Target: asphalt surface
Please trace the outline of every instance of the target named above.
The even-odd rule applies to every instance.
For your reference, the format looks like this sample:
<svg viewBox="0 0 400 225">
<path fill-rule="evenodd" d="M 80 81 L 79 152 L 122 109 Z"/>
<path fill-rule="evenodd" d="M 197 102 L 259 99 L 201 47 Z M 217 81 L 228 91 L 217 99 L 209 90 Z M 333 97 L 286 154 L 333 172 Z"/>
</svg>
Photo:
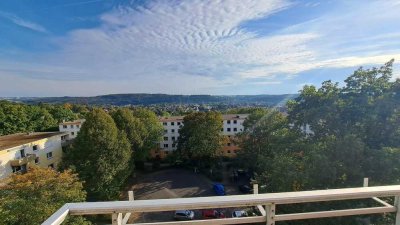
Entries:
<svg viewBox="0 0 400 225">
<path fill-rule="evenodd" d="M 141 174 L 136 178 L 135 184 L 132 188 L 134 192 L 134 198 L 138 200 L 153 199 L 181 198 L 190 197 L 195 197 L 216 196 L 212 188 L 213 182 L 203 175 L 201 174 L 186 170 L 180 169 L 168 169 L 151 173 Z M 130 222 L 138 223 L 149 222 L 154 222 L 169 221 L 173 220 L 174 211 L 168 211 L 166 212 L 142 213 L 136 213 L 131 216 Z M 238 194 L 237 187 L 235 184 L 230 183 L 229 178 L 227 178 L 222 182 L 225 186 L 227 195 Z M 226 217 L 231 217 L 231 212 L 238 209 L 229 208 L 220 210 L 225 213 Z M 195 219 L 201 219 L 201 210 L 194 210 L 195 214 Z"/>
</svg>

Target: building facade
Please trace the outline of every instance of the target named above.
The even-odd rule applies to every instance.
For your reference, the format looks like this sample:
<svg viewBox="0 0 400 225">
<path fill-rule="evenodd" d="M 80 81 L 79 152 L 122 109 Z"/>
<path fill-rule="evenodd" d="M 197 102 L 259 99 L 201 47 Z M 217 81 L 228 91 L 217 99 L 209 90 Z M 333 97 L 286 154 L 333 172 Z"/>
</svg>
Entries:
<svg viewBox="0 0 400 225">
<path fill-rule="evenodd" d="M 66 140 L 68 134 L 63 132 L 37 132 L 33 133 L 19 133 L 10 135 L 0 136 L 0 181 L 14 173 L 27 171 L 29 167 L 34 166 L 45 168 L 49 167 L 56 168 L 61 161 L 62 153 L 62 145 Z"/>
<path fill-rule="evenodd" d="M 155 157 L 164 158 L 177 149 L 177 143 L 179 135 L 179 131 L 184 125 L 183 121 L 185 117 L 181 116 L 172 116 L 170 117 L 164 117 L 160 118 L 160 122 L 163 126 L 164 130 L 164 134 L 161 141 L 158 145 L 158 148 L 151 151 L 151 155 L 154 159 Z M 235 138 L 236 134 L 242 132 L 244 128 L 243 125 L 244 120 L 248 117 L 248 114 L 226 114 L 222 115 L 223 119 L 223 127 L 221 131 L 225 137 L 226 136 L 227 141 L 221 151 L 221 156 L 231 157 L 235 157 L 237 152 L 239 148 L 235 142 Z"/>
<path fill-rule="evenodd" d="M 59 131 L 61 132 L 65 132 L 68 134 L 67 139 L 67 140 L 71 140 L 75 138 L 80 130 L 82 125 L 85 121 L 84 119 L 78 119 L 80 120 L 69 121 L 65 121 L 59 124 Z"/>
</svg>

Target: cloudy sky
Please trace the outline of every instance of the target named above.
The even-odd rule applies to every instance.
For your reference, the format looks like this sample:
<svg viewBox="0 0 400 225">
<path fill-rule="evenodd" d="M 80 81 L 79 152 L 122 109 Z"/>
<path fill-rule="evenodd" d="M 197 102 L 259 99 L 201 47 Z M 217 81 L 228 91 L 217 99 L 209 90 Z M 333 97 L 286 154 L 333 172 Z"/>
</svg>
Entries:
<svg viewBox="0 0 400 225">
<path fill-rule="evenodd" d="M 400 62 L 400 0 L 322 0 L 188 0 L 184 1 L 168 0 L 34 0 L 1 0 L 0 5 L 0 96 L 86 96 L 115 93 L 219 94 L 271 94 L 296 93 L 305 84 L 319 84 L 325 80 L 341 81 L 359 66 L 370 67 L 380 65 L 393 58 Z M 398 61 L 395 65 L 395 76 L 400 77 L 400 69 Z"/>
</svg>

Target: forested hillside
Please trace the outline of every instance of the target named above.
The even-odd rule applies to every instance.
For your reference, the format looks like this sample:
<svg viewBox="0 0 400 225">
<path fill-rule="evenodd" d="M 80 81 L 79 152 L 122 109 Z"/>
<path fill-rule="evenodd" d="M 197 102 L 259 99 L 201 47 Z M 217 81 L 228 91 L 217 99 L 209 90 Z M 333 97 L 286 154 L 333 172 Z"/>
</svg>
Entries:
<svg viewBox="0 0 400 225">
<path fill-rule="evenodd" d="M 112 105 L 116 106 L 131 105 L 141 105 L 164 104 L 164 103 L 171 104 L 215 104 L 244 105 L 258 105 L 263 106 L 284 105 L 287 101 L 296 97 L 298 95 L 231 95 L 233 96 L 225 95 L 178 95 L 156 94 L 111 94 L 109 95 L 105 95 L 90 97 L 52 97 L 30 98 L 9 98 L 10 100 L 23 102 L 30 104 L 44 103 L 61 104 L 65 103 L 93 105 Z"/>
</svg>

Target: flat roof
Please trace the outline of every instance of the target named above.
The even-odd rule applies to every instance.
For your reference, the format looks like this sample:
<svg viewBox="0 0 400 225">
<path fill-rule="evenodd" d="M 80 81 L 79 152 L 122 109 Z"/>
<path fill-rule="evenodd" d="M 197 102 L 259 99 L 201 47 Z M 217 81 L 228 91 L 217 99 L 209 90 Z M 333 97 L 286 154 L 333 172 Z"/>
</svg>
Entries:
<svg viewBox="0 0 400 225">
<path fill-rule="evenodd" d="M 179 121 L 183 121 L 184 117 L 185 116 L 172 116 L 168 117 L 162 117 L 159 119 L 161 123 L 162 122 L 172 122 Z"/>
<path fill-rule="evenodd" d="M 79 119 L 81 120 L 67 121 L 64 122 L 58 124 L 60 125 L 73 125 L 78 124 L 78 125 L 83 123 L 84 122 L 86 121 L 83 119 Z"/>
<path fill-rule="evenodd" d="M 64 132 L 35 132 L 31 133 L 18 133 L 9 135 L 1 136 L 0 137 L 0 151 L 5 150 L 22 145 L 30 143 L 36 141 L 54 136 L 65 134 L 67 134 Z"/>
<path fill-rule="evenodd" d="M 250 115 L 248 114 L 224 114 L 223 116 L 222 114 L 223 120 L 229 120 L 240 119 L 244 119 L 248 117 Z"/>
<path fill-rule="evenodd" d="M 249 114 L 222 114 L 223 120 L 228 120 L 243 119 L 247 118 Z M 183 121 L 184 117 L 185 116 L 172 116 L 168 117 L 163 117 L 159 118 L 160 122 L 168 122 Z"/>
</svg>

